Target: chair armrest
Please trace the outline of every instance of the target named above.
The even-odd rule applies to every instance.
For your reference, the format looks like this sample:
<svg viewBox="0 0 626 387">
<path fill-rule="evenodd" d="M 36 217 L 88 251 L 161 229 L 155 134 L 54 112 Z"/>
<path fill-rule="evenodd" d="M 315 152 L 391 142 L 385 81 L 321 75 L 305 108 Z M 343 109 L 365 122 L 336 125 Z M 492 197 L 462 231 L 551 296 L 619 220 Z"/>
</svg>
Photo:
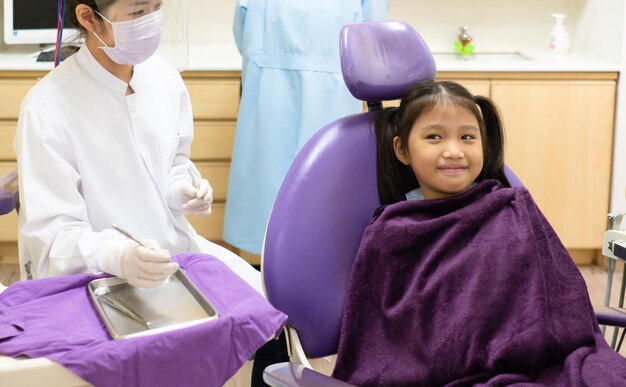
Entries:
<svg viewBox="0 0 626 387">
<path fill-rule="evenodd" d="M 598 306 L 594 306 L 594 311 L 599 324 L 601 325 L 605 325 L 621 327 L 626 327 L 626 309 L 614 307 Z"/>
<path fill-rule="evenodd" d="M 263 373 L 263 378 L 264 382 L 273 387 L 328 387 L 335 386 L 339 387 L 354 386 L 320 373 L 296 363 L 289 363 L 285 362 L 271 365 L 266 368 Z"/>
</svg>

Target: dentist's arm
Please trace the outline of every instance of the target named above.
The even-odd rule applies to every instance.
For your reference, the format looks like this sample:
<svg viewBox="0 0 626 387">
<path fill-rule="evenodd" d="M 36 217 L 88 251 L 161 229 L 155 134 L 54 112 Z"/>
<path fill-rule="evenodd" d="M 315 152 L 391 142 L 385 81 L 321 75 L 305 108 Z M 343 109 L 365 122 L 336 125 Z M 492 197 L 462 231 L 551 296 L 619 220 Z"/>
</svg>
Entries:
<svg viewBox="0 0 626 387">
<path fill-rule="evenodd" d="M 32 274 L 36 278 L 91 272 L 95 273 L 100 272 L 97 261 L 108 241 L 121 238 L 113 230 L 96 232 L 92 229 L 84 200 L 79 189 L 81 177 L 77 170 L 70 139 L 66 135 L 61 124 L 55 120 L 56 115 L 41 106 L 26 106 L 21 109 L 14 145 L 14 149 L 18 159 L 20 208 L 18 233 L 21 247 L 20 257 L 22 265 L 30 261 Z"/>
<path fill-rule="evenodd" d="M 198 215 L 207 215 L 211 213 L 211 206 L 213 199 L 213 190 L 207 179 L 201 178 L 200 173 L 191 160 L 189 159 L 190 155 L 191 143 L 193 139 L 193 121 L 191 103 L 188 93 L 181 78 L 180 83 L 180 94 L 179 141 L 175 157 L 168 173 L 167 198 L 168 207 L 176 214 L 187 213 Z"/>
</svg>

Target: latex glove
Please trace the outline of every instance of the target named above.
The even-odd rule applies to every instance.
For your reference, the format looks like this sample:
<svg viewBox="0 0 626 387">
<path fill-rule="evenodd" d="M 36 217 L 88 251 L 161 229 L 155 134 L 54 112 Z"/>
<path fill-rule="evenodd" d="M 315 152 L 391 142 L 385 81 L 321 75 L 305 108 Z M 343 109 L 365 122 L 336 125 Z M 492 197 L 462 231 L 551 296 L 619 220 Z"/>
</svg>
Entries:
<svg viewBox="0 0 626 387">
<path fill-rule="evenodd" d="M 179 267 L 177 263 L 171 261 L 171 257 L 168 251 L 160 248 L 156 242 L 152 241 L 142 241 L 151 248 L 142 246 L 131 240 L 126 240 L 122 241 L 115 241 L 107 248 L 102 269 L 105 271 L 118 277 L 126 279 L 130 285 L 138 287 L 149 288 L 157 286 L 165 282 Z"/>
<path fill-rule="evenodd" d="M 211 207 L 213 200 L 213 190 L 207 179 L 199 179 L 197 183 L 197 188 L 191 181 L 181 180 L 175 188 L 174 195 L 174 201 L 177 207 L 183 212 L 201 216 L 211 214 Z"/>
</svg>

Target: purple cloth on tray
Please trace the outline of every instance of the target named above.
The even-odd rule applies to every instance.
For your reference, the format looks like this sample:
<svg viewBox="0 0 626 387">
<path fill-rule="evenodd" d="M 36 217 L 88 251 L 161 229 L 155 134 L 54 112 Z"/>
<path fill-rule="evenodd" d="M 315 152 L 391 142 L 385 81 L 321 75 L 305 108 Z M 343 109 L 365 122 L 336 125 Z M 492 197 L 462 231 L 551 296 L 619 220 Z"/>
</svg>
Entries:
<svg viewBox="0 0 626 387">
<path fill-rule="evenodd" d="M 77 275 L 18 282 L 11 285 L 0 295 L 0 317 L 5 313 L 14 315 L 16 323 L 23 323 L 24 331 L 21 335 L 6 339 L 0 338 L 0 353 L 11 356 L 46 357 L 63 365 L 90 383 L 100 386 L 220 386 L 234 374 L 249 357 L 274 334 L 280 331 L 287 317 L 274 308 L 252 288 L 215 257 L 198 254 L 187 254 L 174 257 L 195 285 L 220 313 L 219 319 L 185 328 L 147 336 L 117 340 L 111 339 L 90 300 L 86 286 L 90 280 L 103 276 Z M 12 322 L 0 318 L 0 324 L 13 326 Z"/>
<path fill-rule="evenodd" d="M 379 209 L 365 231 L 351 275 L 342 325 L 335 377 L 359 385 L 500 385 L 513 383 L 570 386 L 626 386 L 626 360 L 609 348 L 600 333 L 583 279 L 558 237 L 524 188 L 503 188 L 496 181 L 487 180 L 457 197 L 424 201 L 404 201 Z"/>
<path fill-rule="evenodd" d="M 15 194 L 12 193 L 0 187 L 0 215 L 6 214 L 10 212 L 15 208 L 16 200 Z"/>
</svg>

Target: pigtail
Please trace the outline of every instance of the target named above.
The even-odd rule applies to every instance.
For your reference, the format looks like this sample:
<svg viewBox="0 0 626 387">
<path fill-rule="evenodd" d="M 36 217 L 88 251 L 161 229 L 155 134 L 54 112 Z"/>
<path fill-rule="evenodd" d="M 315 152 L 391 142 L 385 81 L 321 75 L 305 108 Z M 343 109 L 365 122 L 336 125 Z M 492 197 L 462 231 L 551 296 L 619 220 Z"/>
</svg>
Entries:
<svg viewBox="0 0 626 387">
<path fill-rule="evenodd" d="M 484 129 L 483 143 L 484 161 L 483 169 L 477 180 L 492 179 L 496 179 L 501 182 L 504 187 L 511 187 L 505 175 L 504 168 L 504 154 L 505 136 L 502 121 L 496 107 L 490 99 L 482 96 L 475 96 L 474 101 L 480 109 L 482 114 Z"/>
<path fill-rule="evenodd" d="M 399 110 L 397 107 L 393 107 L 383 109 L 377 113 L 376 120 L 377 158 L 376 165 L 378 194 L 381 204 L 390 204 L 402 200 L 397 192 L 401 192 L 402 186 L 402 171 L 407 167 L 399 161 L 396 157 L 393 145 L 393 140 L 397 133 L 397 129 Z"/>
</svg>

